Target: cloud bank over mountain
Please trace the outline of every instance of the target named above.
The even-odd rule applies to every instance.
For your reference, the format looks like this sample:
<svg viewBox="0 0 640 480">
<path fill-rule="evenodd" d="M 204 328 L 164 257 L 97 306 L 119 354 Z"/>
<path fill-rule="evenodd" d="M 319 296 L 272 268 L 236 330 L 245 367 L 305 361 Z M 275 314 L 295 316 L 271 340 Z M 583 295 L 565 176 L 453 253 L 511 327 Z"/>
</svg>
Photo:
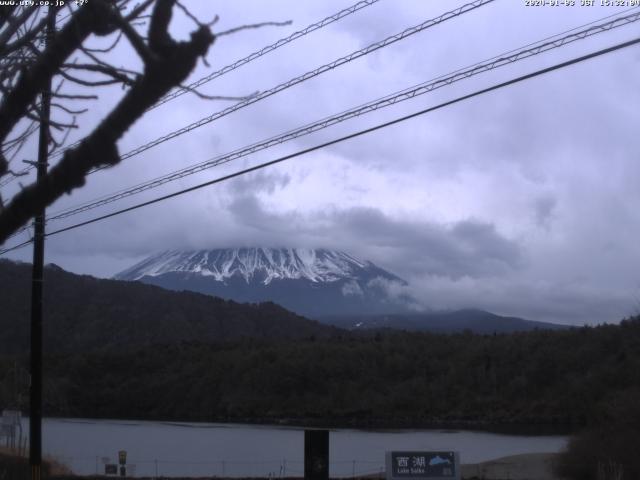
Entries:
<svg viewBox="0 0 640 480">
<path fill-rule="evenodd" d="M 574 324 L 615 322 L 640 310 L 640 249 L 636 248 L 640 232 L 640 202 L 637 121 L 640 75 L 640 53 L 634 47 L 447 108 L 380 132 L 324 149 L 260 172 L 48 239 L 47 260 L 79 273 L 110 276 L 155 252 L 173 249 L 204 249 L 251 246 L 325 248 L 349 252 L 407 279 L 409 293 L 415 300 L 439 308 L 482 308 L 504 315 Z M 114 169 L 92 175 L 85 187 L 52 207 L 52 212 L 199 162 L 527 44 L 619 12 L 609 8 L 526 8 L 519 2 L 498 2 L 398 43 L 130 159 Z M 241 95 L 268 88 L 452 8 L 449 1 L 381 2 L 217 80 L 204 88 L 207 94 Z M 245 159 L 204 172 L 141 195 L 120 207 L 202 182 L 428 107 L 501 81 L 627 40 L 633 35 L 633 24 L 468 80 Z M 254 2 L 194 3 L 194 13 L 206 18 L 220 13 L 220 29 L 273 18 L 294 20 L 290 29 L 260 29 L 222 38 L 213 48 L 209 68 L 199 65 L 196 79 L 353 3 L 330 1 L 310 5 L 284 0 L 275 4 Z M 148 114 L 118 145 L 123 152 L 226 106 L 187 95 Z M 176 35 L 193 28 L 188 19 L 175 18 Z M 86 129 L 100 119 L 100 107 L 86 116 Z M 22 250 L 11 257 L 29 261 L 30 251 Z"/>
</svg>

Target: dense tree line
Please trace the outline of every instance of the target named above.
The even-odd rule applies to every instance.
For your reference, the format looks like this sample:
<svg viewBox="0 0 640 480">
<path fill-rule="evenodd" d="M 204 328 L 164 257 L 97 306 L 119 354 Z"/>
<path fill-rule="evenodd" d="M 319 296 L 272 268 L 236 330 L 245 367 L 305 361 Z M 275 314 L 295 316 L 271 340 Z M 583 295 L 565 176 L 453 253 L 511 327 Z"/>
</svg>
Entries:
<svg viewBox="0 0 640 480">
<path fill-rule="evenodd" d="M 640 390 L 637 386 L 625 390 L 612 393 L 598 407 L 588 426 L 571 438 L 567 450 L 561 456 L 556 466 L 557 472 L 564 478 L 575 480 L 599 480 L 603 479 L 634 480 L 640 478 L 640 458 L 637 453 L 640 442 Z"/>
<path fill-rule="evenodd" d="M 504 334 L 440 334 L 381 330 L 356 334 L 307 320 L 274 305 L 243 305 L 189 292 L 168 292 L 155 287 L 73 275 L 51 267 L 45 272 L 49 283 L 46 340 L 44 414 L 50 416 L 211 421 L 286 422 L 337 426 L 420 427 L 449 425 L 475 427 L 554 425 L 576 433 L 557 467 L 567 478 L 586 480 L 623 473 L 622 478 L 640 478 L 640 459 L 635 452 L 640 442 L 640 315 L 615 325 Z M 0 408 L 28 408 L 27 337 L 28 266 L 0 261 L 0 283 L 4 284 L 0 322 Z"/>
<path fill-rule="evenodd" d="M 495 424 L 558 424 L 572 428 L 597 423 L 603 405 L 611 404 L 619 395 L 640 390 L 640 320 L 636 318 L 614 325 L 558 331 L 540 331 L 503 335 L 397 333 L 385 332 L 362 338 L 347 334 L 328 338 L 309 337 L 303 340 L 243 340 L 230 343 L 183 343 L 119 352 L 87 353 L 49 355 L 46 364 L 46 415 L 121 418 L 192 420 L 301 419 L 323 423 L 362 425 Z M 0 378 L 15 378 L 15 362 L 4 358 Z"/>
</svg>

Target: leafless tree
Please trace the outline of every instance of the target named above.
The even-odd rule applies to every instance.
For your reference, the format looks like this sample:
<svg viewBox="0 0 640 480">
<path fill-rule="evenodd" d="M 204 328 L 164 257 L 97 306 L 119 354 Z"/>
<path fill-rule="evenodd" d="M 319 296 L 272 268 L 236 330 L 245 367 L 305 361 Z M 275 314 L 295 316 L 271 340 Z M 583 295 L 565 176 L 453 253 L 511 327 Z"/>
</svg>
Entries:
<svg viewBox="0 0 640 480">
<path fill-rule="evenodd" d="M 204 58 L 215 38 L 210 25 L 200 22 L 178 0 L 144 0 L 133 6 L 129 0 L 91 0 L 75 2 L 48 8 L 33 6 L 0 6 L 0 89 L 2 96 L 0 104 L 0 181 L 20 175 L 22 165 L 20 155 L 26 143 L 43 122 L 48 126 L 48 146 L 50 151 L 61 148 L 69 132 L 77 127 L 77 117 L 87 110 L 86 103 L 98 97 L 85 87 L 97 88 L 107 85 L 120 84 L 126 90 L 121 99 L 98 125 L 78 142 L 70 146 L 42 179 L 25 186 L 5 205 L 0 197 L 0 244 L 30 220 L 37 212 L 63 195 L 84 184 L 86 175 L 93 169 L 117 165 L 121 160 L 115 143 L 149 108 L 173 88 L 182 84 L 194 68 L 199 58 Z M 115 66 L 108 61 L 110 52 L 125 38 L 141 63 L 141 72 Z M 179 8 L 197 24 L 188 41 L 177 41 L 167 32 L 173 11 Z M 51 101 L 52 117 L 47 121 L 41 114 L 42 93 L 50 81 L 52 86 Z M 111 44 L 102 48 L 89 48 L 89 40 L 96 37 L 114 38 Z M 46 28 L 54 19 L 60 24 L 54 30 Z"/>
</svg>

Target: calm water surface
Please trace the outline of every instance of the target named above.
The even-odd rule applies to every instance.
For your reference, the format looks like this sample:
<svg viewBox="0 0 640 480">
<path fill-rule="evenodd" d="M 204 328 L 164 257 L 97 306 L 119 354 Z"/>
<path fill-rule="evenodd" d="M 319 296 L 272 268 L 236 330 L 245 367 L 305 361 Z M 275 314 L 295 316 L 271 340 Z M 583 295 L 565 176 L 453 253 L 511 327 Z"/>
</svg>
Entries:
<svg viewBox="0 0 640 480">
<path fill-rule="evenodd" d="M 134 467 L 128 472 L 133 476 L 303 476 L 303 449 L 304 429 L 299 428 L 229 424 L 156 422 L 78 419 L 45 419 L 43 423 L 43 452 L 67 464 L 76 474 L 104 473 L 104 463 L 117 463 L 119 450 L 127 450 L 127 462 Z M 461 453 L 461 463 L 474 463 L 513 454 L 560 451 L 566 444 L 567 436 L 519 436 L 470 431 L 417 430 L 383 431 L 369 431 L 337 429 L 330 431 L 330 475 L 335 476 L 348 476 L 381 471 L 384 466 L 384 455 L 387 450 L 456 450 Z M 23 428 L 28 432 L 28 418 Z"/>
</svg>

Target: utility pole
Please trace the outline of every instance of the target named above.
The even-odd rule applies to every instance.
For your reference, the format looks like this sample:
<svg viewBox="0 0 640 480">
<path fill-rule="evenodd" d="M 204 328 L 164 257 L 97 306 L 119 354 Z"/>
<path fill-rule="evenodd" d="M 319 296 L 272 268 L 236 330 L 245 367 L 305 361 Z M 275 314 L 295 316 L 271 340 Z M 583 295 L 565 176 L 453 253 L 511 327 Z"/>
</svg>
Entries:
<svg viewBox="0 0 640 480">
<path fill-rule="evenodd" d="M 30 413 L 29 417 L 30 437 L 29 462 L 31 469 L 31 480 L 41 480 L 42 450 L 42 391 L 43 377 L 42 373 L 43 341 L 42 316 L 43 312 L 42 304 L 43 288 L 44 247 L 45 229 L 45 207 L 34 218 L 34 239 L 32 281 L 30 367 Z M 51 92 L 51 80 L 49 80 L 41 93 L 40 123 L 37 165 L 37 181 L 41 181 L 46 174 L 48 163 L 49 131 Z M 49 45 L 55 28 L 56 9 L 50 6 L 47 13 L 48 17 L 45 45 Z"/>
</svg>

